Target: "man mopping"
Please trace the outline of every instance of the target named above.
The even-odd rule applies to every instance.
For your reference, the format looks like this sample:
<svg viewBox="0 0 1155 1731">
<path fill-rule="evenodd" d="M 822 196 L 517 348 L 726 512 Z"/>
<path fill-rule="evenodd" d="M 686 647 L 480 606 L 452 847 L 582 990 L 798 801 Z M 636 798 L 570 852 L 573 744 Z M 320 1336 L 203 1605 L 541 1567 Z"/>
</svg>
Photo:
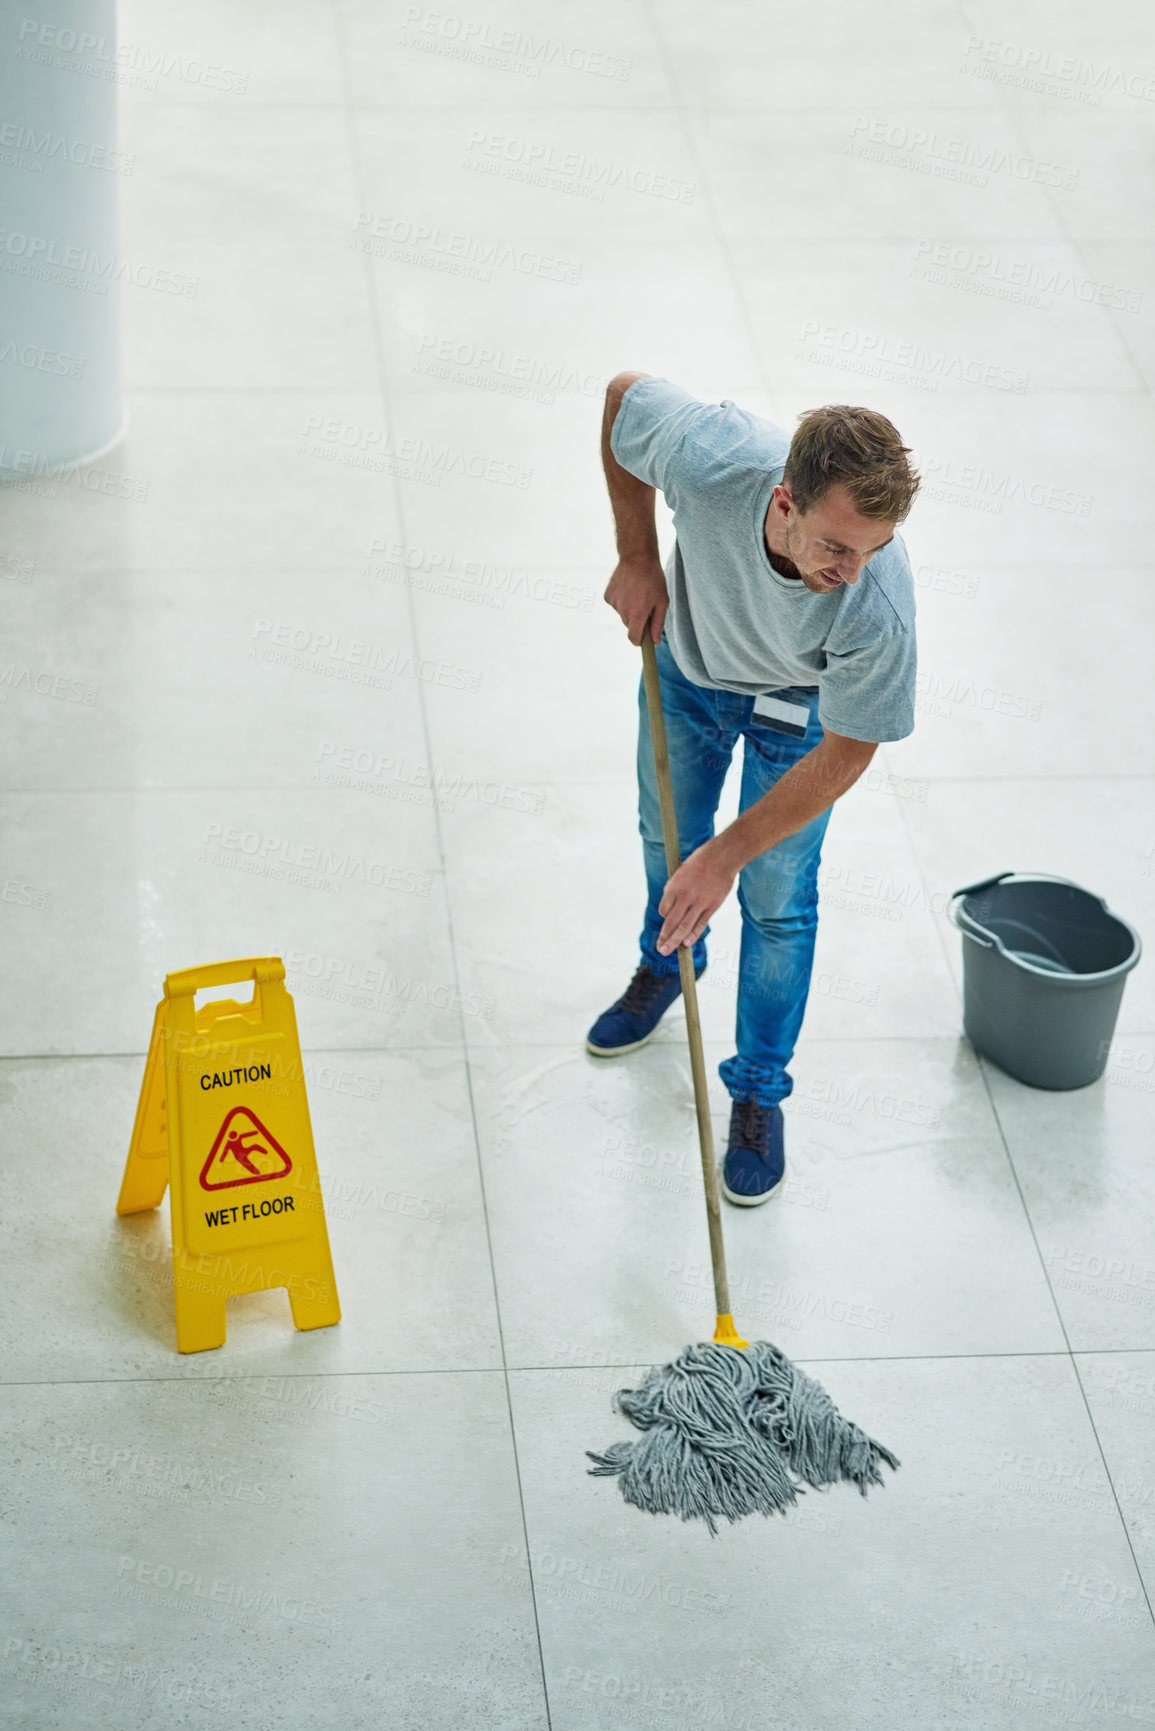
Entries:
<svg viewBox="0 0 1155 1731">
<path fill-rule="evenodd" d="M 683 865 L 667 880 L 647 704 L 639 688 L 639 808 L 648 890 L 639 966 L 627 990 L 591 1027 L 586 1048 L 597 1057 L 614 1057 L 640 1048 L 681 992 L 676 950 L 691 944 L 696 977 L 705 970 L 708 923 L 737 880 L 742 924 L 735 1053 L 718 1072 L 733 1102 L 721 1189 L 731 1203 L 756 1206 L 773 1196 L 783 1181 L 785 1156 L 781 1104 L 794 1086 L 788 1070 L 805 1012 L 817 929 L 817 871 L 831 805 L 863 774 L 879 743 L 903 739 L 913 730 L 916 661 L 912 575 L 897 526 L 909 513 L 920 482 L 895 427 L 879 412 L 841 404 L 803 414 L 794 436 L 729 402 L 703 403 L 665 379 L 624 371 L 607 388 L 601 450 L 615 522 L 619 560 L 605 594 L 637 645 L 649 629 L 656 651 Z M 713 817 L 738 739 L 744 741 L 739 817 L 716 836 Z M 655 527 L 655 489 L 661 489 L 673 514 L 677 540 L 663 573 Z"/>
</svg>

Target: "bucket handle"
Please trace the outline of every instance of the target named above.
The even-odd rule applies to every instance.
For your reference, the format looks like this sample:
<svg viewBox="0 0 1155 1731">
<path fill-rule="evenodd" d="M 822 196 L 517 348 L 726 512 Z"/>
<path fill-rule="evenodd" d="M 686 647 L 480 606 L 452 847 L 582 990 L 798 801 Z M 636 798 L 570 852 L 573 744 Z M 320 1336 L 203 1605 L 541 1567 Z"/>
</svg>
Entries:
<svg viewBox="0 0 1155 1731">
<path fill-rule="evenodd" d="M 949 921 L 962 933 L 983 947 L 995 948 L 994 940 L 978 934 L 985 929 L 980 927 L 961 909 L 961 899 L 995 885 L 1016 874 L 1008 870 L 959 889 L 952 894 L 946 910 Z"/>
<path fill-rule="evenodd" d="M 972 919 L 961 906 L 962 899 L 1013 877 L 1036 882 L 1040 881 L 1058 884 L 1080 891 L 1082 887 L 1063 876 L 1040 872 L 1021 873 L 1003 872 L 955 891 L 948 902 L 946 913 L 950 921 L 962 935 L 984 948 L 996 948 L 1007 954 L 1000 939 Z M 1129 933 L 1133 947 L 1131 956 L 1121 971 L 1127 972 L 1137 964 L 1142 952 L 1142 944 L 1139 935 L 1129 923 L 1112 912 L 1104 898 L 1095 896 L 1089 891 L 1081 891 L 1102 908 L 1103 912 Z M 1098 977 L 1093 975 L 1084 975 L 1081 980 L 1085 983 Z M 1113 969 L 1106 972 L 1113 975 L 1117 971 Z"/>
<path fill-rule="evenodd" d="M 967 915 L 960 905 L 962 898 L 998 884 L 1011 877 L 1054 883 L 1077 889 L 1081 888 L 1070 879 L 1054 874 L 1040 872 L 1018 873 L 1011 871 L 1005 871 L 953 892 L 947 907 L 947 916 L 956 929 L 984 947 L 996 947 L 995 941 L 986 936 L 979 936 L 987 930 Z M 1106 913 L 1110 912 L 1104 899 L 1100 897 L 1093 897 Z"/>
</svg>

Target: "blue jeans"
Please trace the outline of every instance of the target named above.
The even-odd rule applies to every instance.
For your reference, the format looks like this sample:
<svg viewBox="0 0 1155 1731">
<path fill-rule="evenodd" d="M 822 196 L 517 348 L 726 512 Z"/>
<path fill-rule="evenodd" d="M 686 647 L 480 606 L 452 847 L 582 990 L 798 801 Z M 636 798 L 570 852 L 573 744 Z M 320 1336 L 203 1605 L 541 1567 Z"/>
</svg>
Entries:
<svg viewBox="0 0 1155 1731">
<path fill-rule="evenodd" d="M 817 873 L 829 809 L 801 830 L 749 862 L 739 874 L 737 891 L 742 921 L 737 1008 L 737 1053 L 720 1064 L 719 1075 L 732 1098 L 774 1106 L 789 1095 L 794 1085 L 788 1071 L 806 1008 L 817 928 Z M 664 638 L 656 650 L 682 859 L 713 837 L 715 815 L 725 776 L 738 740 L 744 741 L 740 810 L 752 805 L 824 737 L 817 718 L 818 693 L 792 689 L 775 694 L 810 711 L 804 736 L 780 731 L 753 715 L 754 698 L 698 686 L 682 675 Z M 662 956 L 655 947 L 663 921 L 658 909 L 668 879 L 644 683 L 639 683 L 639 814 L 649 898 L 641 938 L 642 959 L 658 974 L 677 974 L 677 954 Z M 706 932 L 693 946 L 695 968 L 701 969 L 706 959 Z"/>
</svg>

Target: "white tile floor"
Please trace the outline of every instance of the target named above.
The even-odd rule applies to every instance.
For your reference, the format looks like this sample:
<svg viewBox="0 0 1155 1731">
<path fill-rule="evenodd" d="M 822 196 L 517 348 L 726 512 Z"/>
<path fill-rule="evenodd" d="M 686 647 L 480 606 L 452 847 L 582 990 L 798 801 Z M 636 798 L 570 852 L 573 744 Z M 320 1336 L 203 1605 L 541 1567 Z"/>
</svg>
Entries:
<svg viewBox="0 0 1155 1731">
<path fill-rule="evenodd" d="M 97 684 L 91 708 L 11 689 L 3 706 L 4 843 L 3 952 L 3 1461 L 12 1560 L 2 1575 L 1 1723 L 29 1731 L 224 1726 L 461 1731 L 875 1731 L 1155 1725 L 1155 1246 L 1155 987 L 1149 963 L 1130 978 L 1105 1080 L 1075 1095 L 1037 1094 L 980 1062 L 960 1036 L 958 942 L 941 912 L 952 888 L 1005 866 L 1070 874 L 1155 933 L 1155 811 L 1151 735 L 1155 34 L 1135 1 L 1029 3 L 495 0 L 457 15 L 366 0 L 128 0 L 123 37 L 247 73 L 244 95 L 171 76 L 124 94 L 124 251 L 200 279 L 195 298 L 127 291 L 131 429 L 114 466 L 149 483 L 143 503 L 81 491 L 3 497 L 4 661 Z M 928 485 L 909 525 L 927 677 L 1010 692 L 1023 716 L 935 698 L 911 739 L 879 755 L 911 798 L 860 785 L 831 822 L 817 975 L 789 1108 L 790 1183 L 780 1205 L 726 1216 L 739 1319 L 801 1360 L 904 1461 L 882 1495 L 810 1497 L 789 1519 L 708 1535 L 638 1515 L 584 1471 L 584 1451 L 623 1433 L 610 1391 L 711 1324 L 688 1067 L 679 1017 L 638 1058 L 603 1068 L 583 1054 L 583 1030 L 632 970 L 642 880 L 632 811 L 636 654 L 601 600 L 612 548 L 596 447 L 602 383 L 631 366 L 790 421 L 817 400 L 864 400 L 893 415 L 923 462 Z M 231 954 L 283 953 L 317 1080 L 311 1102 L 345 1318 L 338 1329 L 297 1336 L 282 1292 L 235 1301 L 220 1353 L 175 1354 L 167 1215 L 112 1215 L 153 1009 L 165 971 Z M 245 875 L 231 827 L 300 847 L 319 844 L 421 873 L 425 896 L 340 880 L 329 894 Z M 398 675 L 375 688 L 262 655 L 280 626 L 447 664 L 459 688 Z M 582 153 L 679 184 L 685 199 L 520 172 L 539 149 Z M 712 1068 L 730 1048 L 738 922 L 722 910 L 702 1002 Z M 1082 496 L 1082 512 L 981 496 L 1007 479 Z M 342 747 L 390 761 L 352 788 L 326 778 Z M 501 370 L 520 355 L 555 381 L 519 398 Z M 525 38 L 565 45 L 574 64 L 535 64 Z M 466 27 L 514 46 L 461 52 Z M 342 460 L 359 446 L 391 454 L 384 468 Z M 1005 387 L 963 382 L 975 362 Z"/>
</svg>

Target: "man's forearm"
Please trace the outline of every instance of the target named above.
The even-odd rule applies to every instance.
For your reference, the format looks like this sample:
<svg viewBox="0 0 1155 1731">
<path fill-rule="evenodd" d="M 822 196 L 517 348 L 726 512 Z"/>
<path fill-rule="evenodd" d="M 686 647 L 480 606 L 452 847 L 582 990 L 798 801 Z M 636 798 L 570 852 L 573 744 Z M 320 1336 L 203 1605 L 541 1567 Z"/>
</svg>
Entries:
<svg viewBox="0 0 1155 1731">
<path fill-rule="evenodd" d="M 611 433 L 624 393 L 631 383 L 647 374 L 621 374 L 612 380 L 606 394 L 602 428 L 602 458 L 615 524 L 616 542 L 620 557 L 624 560 L 659 559 L 659 550 L 655 517 L 655 489 L 637 478 L 618 463 L 611 449 Z"/>
<path fill-rule="evenodd" d="M 835 746 L 828 737 L 785 773 L 777 783 L 706 846 L 717 853 L 719 860 L 736 873 L 756 857 L 809 824 L 852 787 L 871 761 L 876 745 L 840 738 Z"/>
</svg>

